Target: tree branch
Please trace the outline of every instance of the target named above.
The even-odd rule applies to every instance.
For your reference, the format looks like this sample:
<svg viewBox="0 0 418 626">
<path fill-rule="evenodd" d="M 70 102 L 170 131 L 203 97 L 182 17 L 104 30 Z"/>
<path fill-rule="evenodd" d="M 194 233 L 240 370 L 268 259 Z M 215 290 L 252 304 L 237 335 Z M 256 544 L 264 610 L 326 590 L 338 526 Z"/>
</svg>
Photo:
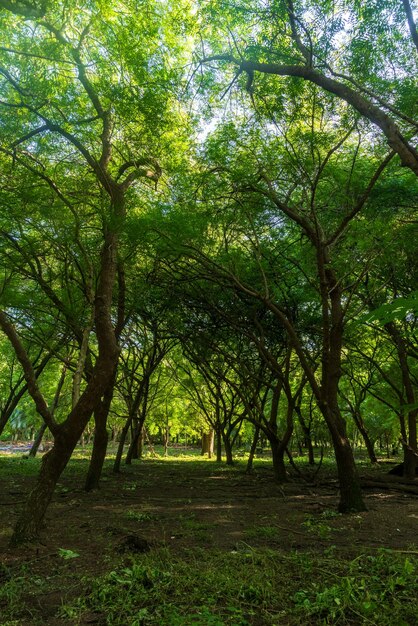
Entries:
<svg viewBox="0 0 418 626">
<path fill-rule="evenodd" d="M 351 220 L 360 212 L 370 195 L 370 194 L 381 175 L 396 153 L 392 150 L 380 164 L 371 179 L 366 189 L 353 209 L 345 217 L 337 228 L 332 236 L 327 240 L 326 245 L 331 245 L 337 241 L 348 225 Z"/>
<path fill-rule="evenodd" d="M 31 362 L 14 326 L 9 320 L 6 314 L 0 310 L 0 327 L 8 338 L 14 349 L 17 357 L 22 366 L 29 393 L 34 401 L 37 410 L 53 434 L 57 433 L 58 425 L 49 409 L 45 400 L 38 386 L 36 375 Z"/>
<path fill-rule="evenodd" d="M 418 34 L 416 24 L 414 20 L 412 9 L 409 0 L 402 0 L 405 12 L 407 16 L 408 24 L 410 31 L 412 39 L 418 52 Z"/>
<path fill-rule="evenodd" d="M 285 65 L 237 59 L 229 54 L 221 54 L 203 58 L 200 63 L 207 63 L 213 61 L 225 61 L 236 65 L 246 72 L 257 72 L 280 76 L 290 76 L 303 79 L 315 84 L 344 100 L 363 116 L 381 129 L 386 137 L 388 144 L 400 157 L 402 165 L 409 168 L 418 176 L 418 152 L 402 135 L 396 123 L 383 111 L 369 100 L 347 85 L 325 75 L 313 68 L 307 66 L 293 65 Z"/>
<path fill-rule="evenodd" d="M 26 18 L 41 18 L 45 15 L 46 9 L 46 2 L 42 2 L 40 7 L 35 6 L 24 0 L 15 0 L 14 2 L 9 0 L 0 0 L 0 8 L 3 8 L 13 13 L 13 14 L 22 16 Z"/>
</svg>

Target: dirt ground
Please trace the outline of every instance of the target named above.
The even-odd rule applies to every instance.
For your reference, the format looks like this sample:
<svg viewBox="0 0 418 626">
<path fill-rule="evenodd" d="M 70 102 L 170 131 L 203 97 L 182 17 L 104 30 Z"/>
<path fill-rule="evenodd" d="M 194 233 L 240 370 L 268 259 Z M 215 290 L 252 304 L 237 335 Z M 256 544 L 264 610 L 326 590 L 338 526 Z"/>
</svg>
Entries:
<svg viewBox="0 0 418 626">
<path fill-rule="evenodd" d="M 334 545 L 344 557 L 354 556 L 362 549 L 371 550 L 381 547 L 417 553 L 418 533 L 418 495 L 385 486 L 364 489 L 368 512 L 342 516 L 335 513 L 338 501 L 337 483 L 333 475 L 319 474 L 317 485 L 296 475 L 283 485 L 274 484 L 271 471 L 267 464 L 259 465 L 253 475 L 245 474 L 243 465 L 231 469 L 205 461 L 144 460 L 124 469 L 120 475 L 112 475 L 110 464 L 105 470 L 101 490 L 91 493 L 83 492 L 82 483 L 86 462 L 77 459 L 63 476 L 47 514 L 46 527 L 41 543 L 10 549 L 8 545 L 13 526 L 26 495 L 35 479 L 21 474 L 4 479 L 0 492 L 0 552 L 3 571 L 13 572 L 25 565 L 35 580 L 37 576 L 50 577 L 50 588 L 30 598 L 34 613 L 41 611 L 46 624 L 70 626 L 70 622 L 54 618 L 60 605 L 80 593 L 81 575 L 98 576 L 110 570 L 113 556 L 120 553 L 127 537 L 134 535 L 145 539 L 151 547 L 168 546 L 174 553 L 195 546 L 231 550 L 243 542 L 254 547 L 266 546 L 279 552 L 294 550 L 323 552 Z M 383 479 L 386 468 L 374 472 L 368 479 Z M 77 553 L 77 558 L 63 558 L 63 550 Z M 22 626 L 32 624 L 30 620 L 15 622 Z"/>
</svg>

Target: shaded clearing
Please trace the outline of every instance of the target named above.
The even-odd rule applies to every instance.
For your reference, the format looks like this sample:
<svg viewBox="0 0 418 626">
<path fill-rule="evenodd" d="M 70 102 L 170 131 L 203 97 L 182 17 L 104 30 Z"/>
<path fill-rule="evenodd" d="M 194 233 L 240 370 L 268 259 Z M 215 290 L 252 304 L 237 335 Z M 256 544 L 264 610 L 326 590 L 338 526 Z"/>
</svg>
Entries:
<svg viewBox="0 0 418 626">
<path fill-rule="evenodd" d="M 80 489 L 88 461 L 74 459 L 64 474 L 47 515 L 47 526 L 42 543 L 13 549 L 6 547 L 20 506 L 35 478 L 38 461 L 2 457 L 2 487 L 0 500 L 2 516 L 1 541 L 3 589 L 0 596 L 2 625 L 25 626 L 30 624 L 69 625 L 94 623 L 133 626 L 137 624 L 295 624 L 322 623 L 312 607 L 312 584 L 320 584 L 341 574 L 350 579 L 349 569 L 361 553 L 372 560 L 371 564 L 415 562 L 417 557 L 418 502 L 414 495 L 392 489 L 383 468 L 367 469 L 365 493 L 368 511 L 350 515 L 337 515 L 338 487 L 332 466 L 321 469 L 320 484 L 307 483 L 295 474 L 285 485 L 274 484 L 269 463 L 256 461 L 254 475 L 244 474 L 244 462 L 230 468 L 203 460 L 176 459 L 160 460 L 147 459 L 115 476 L 111 472 L 111 462 L 107 461 L 101 490 L 89 494 Z M 345 622 L 324 608 L 330 623 L 366 623 L 346 610 L 352 621 Z M 410 602 L 404 599 L 405 623 L 412 623 Z M 127 614 L 118 604 L 127 588 L 132 592 L 123 601 Z M 400 624 L 401 614 L 396 612 L 389 618 L 398 620 L 379 623 Z M 393 550 L 382 558 L 380 549 Z M 97 614 L 101 602 L 104 609 Z M 206 587 L 209 579 L 212 591 Z"/>
</svg>

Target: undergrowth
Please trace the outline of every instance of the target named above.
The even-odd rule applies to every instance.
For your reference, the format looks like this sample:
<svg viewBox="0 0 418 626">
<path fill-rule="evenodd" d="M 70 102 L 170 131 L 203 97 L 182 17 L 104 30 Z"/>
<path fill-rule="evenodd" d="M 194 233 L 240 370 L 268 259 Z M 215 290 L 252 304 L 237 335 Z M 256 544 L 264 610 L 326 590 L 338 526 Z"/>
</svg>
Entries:
<svg viewBox="0 0 418 626">
<path fill-rule="evenodd" d="M 96 614 L 101 623 L 111 626 L 144 626 L 148 625 L 184 626 L 191 625 L 202 626 L 291 625 L 326 624 L 372 624 L 382 626 L 408 626 L 417 622 L 416 603 L 417 565 L 413 558 L 384 549 L 373 555 L 361 555 L 349 562 L 340 561 L 332 556 L 322 557 L 317 555 L 297 553 L 283 554 L 272 550 L 254 549 L 242 542 L 234 551 L 226 552 L 192 549 L 179 556 L 173 556 L 167 548 L 131 560 L 98 579 L 85 581 L 86 592 L 73 603 L 61 607 L 60 616 L 70 620 L 76 625 L 83 623 L 83 614 Z"/>
</svg>

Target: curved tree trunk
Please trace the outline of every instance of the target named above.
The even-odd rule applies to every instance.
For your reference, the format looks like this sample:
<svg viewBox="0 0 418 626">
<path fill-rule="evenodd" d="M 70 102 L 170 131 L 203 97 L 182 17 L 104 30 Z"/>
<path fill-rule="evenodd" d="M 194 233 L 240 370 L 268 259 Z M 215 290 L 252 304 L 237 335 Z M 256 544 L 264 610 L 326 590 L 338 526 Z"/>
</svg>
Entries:
<svg viewBox="0 0 418 626">
<path fill-rule="evenodd" d="M 246 473 L 251 473 L 253 468 L 253 462 L 258 443 L 259 439 L 260 430 L 260 426 L 258 423 L 255 428 L 252 442 L 246 468 Z"/>
<path fill-rule="evenodd" d="M 118 448 L 113 468 L 113 473 L 120 473 L 120 468 L 123 452 L 123 450 L 127 434 L 131 424 L 132 418 L 133 417 L 129 416 L 126 421 L 121 432 Z"/>
<path fill-rule="evenodd" d="M 71 443 L 67 437 L 56 436 L 54 447 L 43 457 L 41 469 L 35 486 L 31 492 L 17 521 L 11 541 L 11 545 L 17 545 L 24 542 L 36 540 L 39 536 L 40 531 L 43 526 L 45 513 L 52 497 L 58 479 L 70 459 L 73 450 L 77 442 L 77 439 Z"/>
<path fill-rule="evenodd" d="M 139 459 L 139 441 L 141 437 L 142 439 L 143 433 L 143 428 L 145 420 L 145 416 L 140 416 L 142 417 L 138 420 L 134 430 L 130 444 L 125 461 L 125 464 L 129 465 L 132 463 L 132 459 Z"/>
<path fill-rule="evenodd" d="M 39 536 L 45 514 L 53 494 L 57 482 L 62 472 L 65 468 L 77 443 L 80 438 L 91 415 L 100 399 L 100 392 L 105 384 L 111 381 L 114 367 L 118 357 L 118 350 L 115 349 L 111 364 L 104 363 L 105 359 L 98 359 L 99 363 L 77 405 L 71 412 L 67 420 L 55 430 L 54 447 L 43 457 L 41 469 L 38 479 L 25 504 L 17 523 L 10 544 L 15 545 L 27 541 L 31 541 Z M 110 365 L 110 371 L 106 372 Z"/>
<path fill-rule="evenodd" d="M 374 445 L 369 435 L 362 419 L 358 414 L 354 413 L 353 416 L 357 427 L 364 441 L 366 447 L 370 462 L 373 464 L 377 464 L 378 462 L 374 448 Z"/>
<path fill-rule="evenodd" d="M 107 232 L 101 254 L 101 271 L 96 293 L 95 310 L 95 323 L 99 349 L 97 359 L 90 378 L 76 405 L 62 424 L 53 423 L 53 419 L 34 379 L 33 372 L 26 368 L 26 374 L 32 396 L 53 426 L 54 446 L 43 458 L 41 470 L 36 484 L 31 492 L 15 527 L 11 542 L 15 544 L 34 539 L 40 531 L 46 511 L 51 499 L 57 482 L 68 461 L 90 418 L 99 403 L 101 398 L 112 383 L 119 356 L 119 349 L 116 339 L 111 316 L 112 297 L 116 274 L 116 252 L 118 240 L 116 233 Z M 11 328 L 7 329 L 19 352 L 22 363 L 26 366 L 26 360 Z"/>
</svg>

